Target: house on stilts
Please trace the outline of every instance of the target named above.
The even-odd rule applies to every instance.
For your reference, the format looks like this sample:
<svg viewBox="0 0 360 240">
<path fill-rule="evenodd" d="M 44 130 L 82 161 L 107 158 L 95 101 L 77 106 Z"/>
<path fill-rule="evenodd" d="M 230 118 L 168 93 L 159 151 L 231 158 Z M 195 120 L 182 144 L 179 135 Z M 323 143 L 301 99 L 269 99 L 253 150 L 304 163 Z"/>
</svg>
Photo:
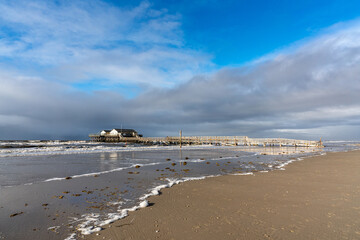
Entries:
<svg viewBox="0 0 360 240">
<path fill-rule="evenodd" d="M 142 135 L 137 133 L 137 131 L 133 129 L 129 129 L 115 128 L 111 130 L 103 130 L 98 134 L 90 134 L 89 136 L 91 140 L 101 142 L 121 142 L 125 140 L 135 140 L 142 137 Z"/>
</svg>

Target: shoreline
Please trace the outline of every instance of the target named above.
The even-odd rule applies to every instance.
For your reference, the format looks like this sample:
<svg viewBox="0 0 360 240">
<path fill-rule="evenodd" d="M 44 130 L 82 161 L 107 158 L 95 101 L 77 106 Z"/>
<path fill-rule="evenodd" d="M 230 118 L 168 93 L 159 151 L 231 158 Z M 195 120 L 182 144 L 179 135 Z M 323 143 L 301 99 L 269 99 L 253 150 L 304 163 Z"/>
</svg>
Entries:
<svg viewBox="0 0 360 240">
<path fill-rule="evenodd" d="M 360 150 L 344 152 L 339 152 L 306 158 L 301 161 L 295 161 L 286 166 L 286 171 L 255 172 L 253 176 L 240 176 L 228 175 L 209 178 L 199 181 L 191 181 L 161 190 L 161 195 L 148 197 L 151 206 L 134 212 L 129 212 L 129 216 L 104 227 L 102 231 L 85 236 L 85 239 L 175 239 L 217 239 L 221 238 L 232 239 L 269 239 L 273 238 L 282 239 L 337 239 L 341 237 L 350 238 L 360 237 L 360 207 L 352 201 L 340 201 L 336 194 L 352 196 L 348 191 L 360 197 L 360 188 L 354 185 L 356 179 L 360 181 L 360 177 L 356 176 L 356 170 L 360 170 L 360 161 L 356 162 L 360 155 Z M 349 188 L 342 191 L 338 187 L 345 184 Z M 348 164 L 339 164 L 340 159 Z M 348 171 L 354 173 L 349 177 Z M 333 173 L 328 176 L 324 173 Z"/>
</svg>

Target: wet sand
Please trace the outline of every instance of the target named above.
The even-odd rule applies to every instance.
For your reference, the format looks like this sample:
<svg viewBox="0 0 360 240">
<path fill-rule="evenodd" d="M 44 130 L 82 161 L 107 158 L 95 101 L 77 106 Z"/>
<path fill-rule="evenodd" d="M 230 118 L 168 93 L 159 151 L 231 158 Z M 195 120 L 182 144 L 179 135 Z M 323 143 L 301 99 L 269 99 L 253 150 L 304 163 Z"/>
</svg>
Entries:
<svg viewBox="0 0 360 240">
<path fill-rule="evenodd" d="M 302 161 L 294 162 L 287 166 L 285 171 L 278 170 L 266 173 L 257 172 L 253 175 L 241 176 L 229 175 L 182 183 L 169 189 L 163 189 L 161 195 L 148 198 L 152 206 L 130 213 L 128 217 L 113 223 L 97 234 L 88 235 L 85 239 L 255 239 L 360 239 L 360 150 L 342 153 L 327 153 L 327 155 L 308 158 Z"/>
</svg>

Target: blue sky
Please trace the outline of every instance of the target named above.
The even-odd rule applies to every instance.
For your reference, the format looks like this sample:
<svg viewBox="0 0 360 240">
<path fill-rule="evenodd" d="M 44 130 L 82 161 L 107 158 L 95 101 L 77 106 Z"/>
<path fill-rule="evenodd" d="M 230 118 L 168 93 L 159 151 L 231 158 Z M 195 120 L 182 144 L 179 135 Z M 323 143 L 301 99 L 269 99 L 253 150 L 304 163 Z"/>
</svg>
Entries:
<svg viewBox="0 0 360 240">
<path fill-rule="evenodd" d="M 243 64 L 274 51 L 285 47 L 305 38 L 315 36 L 325 28 L 341 22 L 352 20 L 359 16 L 360 1 L 312 1 L 308 0 L 300 1 L 280 1 L 246 0 L 238 1 L 234 0 L 214 1 L 195 0 L 195 1 L 165 1 L 150 2 L 155 9 L 166 9 L 172 14 L 178 14 L 181 19 L 181 29 L 183 33 L 183 40 L 186 47 L 197 49 L 211 54 L 213 62 L 220 67 Z M 109 1 L 116 5 L 123 6 L 122 1 Z M 142 1 L 131 1 L 133 7 Z"/>
<path fill-rule="evenodd" d="M 321 136 L 327 139 L 359 139 L 360 113 L 359 97 L 360 27 L 359 13 L 360 5 L 358 1 L 202 1 L 125 1 L 79 0 L 75 1 L 5 0 L 0 3 L 0 139 L 87 139 L 87 133 L 120 126 L 137 129 L 148 136 L 176 135 L 179 129 L 183 129 L 184 133 L 202 135 L 248 135 L 252 137 L 285 137 L 317 139 Z"/>
</svg>

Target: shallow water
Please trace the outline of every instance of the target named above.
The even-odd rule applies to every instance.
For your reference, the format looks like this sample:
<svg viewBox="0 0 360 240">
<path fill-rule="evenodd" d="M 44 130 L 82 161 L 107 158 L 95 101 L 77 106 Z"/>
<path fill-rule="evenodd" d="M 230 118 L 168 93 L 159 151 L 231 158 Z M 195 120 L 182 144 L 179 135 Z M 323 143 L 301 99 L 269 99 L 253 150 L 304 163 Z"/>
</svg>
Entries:
<svg viewBox="0 0 360 240">
<path fill-rule="evenodd" d="M 125 146 L 117 144 L 96 144 L 85 142 L 47 142 L 45 147 L 38 142 L 34 142 L 35 147 L 30 147 L 8 148 L 0 154 L 0 238 L 11 239 L 65 239 L 73 234 L 74 239 L 82 233 L 88 233 L 97 230 L 103 224 L 125 216 L 128 209 L 139 205 L 148 195 L 157 194 L 160 187 L 168 187 L 177 182 L 209 176 L 250 173 L 254 171 L 266 171 L 280 168 L 291 160 L 328 151 L 340 151 L 358 147 L 344 143 L 329 143 L 327 147 L 322 149 L 316 148 L 271 147 L 267 148 L 259 147 L 186 146 L 181 150 L 177 147 L 159 147 Z M 9 217 L 17 212 L 17 216 Z"/>
</svg>

